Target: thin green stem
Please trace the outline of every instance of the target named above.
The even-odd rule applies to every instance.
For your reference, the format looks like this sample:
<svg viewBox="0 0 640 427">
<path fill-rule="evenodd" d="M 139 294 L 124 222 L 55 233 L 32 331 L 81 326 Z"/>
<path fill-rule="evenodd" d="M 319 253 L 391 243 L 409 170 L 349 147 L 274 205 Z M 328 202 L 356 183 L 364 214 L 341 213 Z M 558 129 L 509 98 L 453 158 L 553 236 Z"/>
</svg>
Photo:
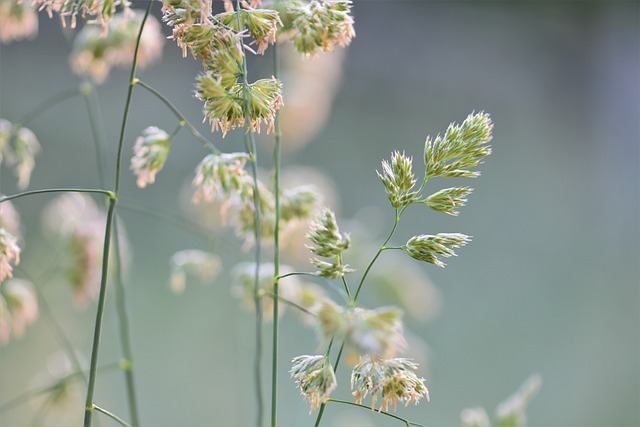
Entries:
<svg viewBox="0 0 640 427">
<path fill-rule="evenodd" d="M 149 91 L 164 103 L 181 122 L 183 122 L 186 127 L 193 136 L 207 148 L 214 153 L 220 153 L 220 151 L 197 130 L 184 116 L 168 99 L 156 90 L 144 82 L 136 78 L 135 84 L 139 85 Z"/>
<path fill-rule="evenodd" d="M 317 273 L 307 272 L 291 272 L 275 277 L 279 280 L 289 277 L 294 276 L 302 276 L 317 277 L 315 278 L 320 277 Z"/>
<path fill-rule="evenodd" d="M 84 427 L 91 427 L 92 415 L 94 407 L 93 402 L 97 369 L 97 363 L 106 297 L 109 255 L 110 251 L 111 235 L 116 203 L 116 198 L 110 199 L 107 217 L 103 249 L 101 283 L 97 309 L 91 357 L 89 376 L 85 406 Z"/>
<path fill-rule="evenodd" d="M 368 274 L 374 264 L 378 258 L 385 248 L 387 244 L 391 239 L 396 230 L 401 216 L 404 211 L 403 208 L 400 212 L 396 207 L 395 214 L 395 218 L 393 226 L 388 236 L 375 255 L 367 267 L 360 281 L 354 297 L 353 303 L 356 303 L 360 292 Z"/>
<path fill-rule="evenodd" d="M 348 284 L 347 282 L 344 274 L 342 274 L 341 277 L 343 284 L 345 290 L 350 304 L 352 304 L 353 299 L 352 299 Z M 338 256 L 339 259 L 339 263 L 342 264 L 342 254 L 341 252 Z"/>
<path fill-rule="evenodd" d="M 173 140 L 177 134 L 182 128 L 185 125 L 183 121 L 181 121 L 174 129 L 169 136 L 168 140 Z"/>
<path fill-rule="evenodd" d="M 404 423 L 408 427 L 412 425 L 419 427 L 425 427 L 424 425 L 412 422 L 405 419 L 396 415 L 383 411 L 376 411 L 377 413 L 391 417 Z M 337 399 L 330 398 L 326 400 L 327 403 L 331 402 L 349 405 L 358 407 L 363 408 L 370 411 L 373 410 L 369 407 L 353 402 Z"/>
<path fill-rule="evenodd" d="M 122 419 L 109 411 L 100 407 L 99 406 L 94 404 L 93 407 L 95 410 L 104 414 L 111 418 L 120 424 L 125 427 L 132 427 Z"/>
<path fill-rule="evenodd" d="M 0 204 L 4 202 L 23 197 L 38 194 L 56 193 L 63 192 L 95 193 L 105 195 L 111 199 L 115 198 L 114 192 L 106 190 L 100 189 L 90 189 L 68 188 L 53 188 L 51 189 L 31 190 L 11 195 L 0 197 Z"/>
<path fill-rule="evenodd" d="M 275 219 L 274 236 L 274 294 L 273 317 L 272 364 L 271 417 L 271 427 L 276 427 L 277 423 L 277 398 L 278 348 L 279 344 L 278 340 L 279 330 L 279 296 L 280 247 L 279 242 L 280 232 L 279 228 L 280 220 L 280 183 L 281 161 L 281 132 L 278 114 L 276 112 L 275 117 L 274 134 L 275 142 L 273 158 L 274 168 Z M 279 78 L 279 51 L 277 43 L 273 47 L 274 71 L 274 78 Z"/>
<path fill-rule="evenodd" d="M 53 95 L 43 101 L 31 110 L 21 116 L 17 119 L 13 121 L 14 127 L 18 127 L 26 125 L 42 113 L 53 106 L 67 99 L 71 98 L 80 94 L 80 90 L 79 87 L 74 87 Z"/>
<path fill-rule="evenodd" d="M 127 94 L 123 115 L 117 151 L 115 181 L 113 195 L 110 199 L 105 231 L 102 265 L 101 283 L 96 314 L 88 384 L 85 405 L 84 427 L 90 427 L 92 423 L 92 415 L 95 408 L 93 402 L 94 395 L 97 363 L 105 303 L 111 238 L 120 180 L 121 163 L 124 139 L 135 79 L 135 74 L 139 48 L 143 30 L 151 9 L 153 2 L 149 1 L 138 32 L 131 69 Z M 135 403 L 135 398 L 129 397 L 129 401 Z M 128 388 L 128 393 L 132 391 Z"/>
<path fill-rule="evenodd" d="M 120 235 L 117 220 L 114 224 L 115 244 L 114 248 L 115 262 L 115 289 L 116 305 L 120 329 L 120 338 L 124 359 L 122 362 L 122 369 L 124 370 L 131 421 L 133 426 L 139 426 L 139 418 L 136 399 L 134 376 L 134 372 L 133 355 L 129 330 L 130 332 L 128 317 L 126 309 L 125 290 L 122 277 L 120 243 Z"/>
<path fill-rule="evenodd" d="M 251 128 L 249 101 L 249 90 L 248 75 L 246 55 L 243 55 L 242 64 L 242 74 L 243 96 L 244 103 L 243 110 L 245 121 L 245 135 L 244 140 L 245 146 L 245 150 L 251 159 L 251 165 L 254 188 L 253 194 L 254 208 L 254 232 L 256 249 L 255 254 L 254 301 L 256 312 L 256 337 L 255 335 L 256 348 L 255 367 L 254 365 L 256 388 L 256 399 L 257 407 L 256 424 L 258 427 L 262 426 L 263 415 L 264 411 L 264 402 L 262 390 L 262 310 L 262 296 L 259 289 L 260 277 L 261 245 L 261 209 L 257 171 L 257 155 L 255 141 Z M 236 13 L 238 32 L 242 29 L 240 12 L 241 8 L 241 4 L 240 0 L 236 0 Z"/>
</svg>

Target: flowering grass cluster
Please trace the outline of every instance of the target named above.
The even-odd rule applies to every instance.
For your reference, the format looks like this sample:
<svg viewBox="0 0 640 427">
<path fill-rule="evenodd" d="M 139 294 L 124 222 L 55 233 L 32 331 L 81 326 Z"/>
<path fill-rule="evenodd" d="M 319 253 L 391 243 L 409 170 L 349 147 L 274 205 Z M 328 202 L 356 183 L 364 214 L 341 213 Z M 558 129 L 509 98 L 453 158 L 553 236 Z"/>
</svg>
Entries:
<svg viewBox="0 0 640 427">
<path fill-rule="evenodd" d="M 379 397 L 381 401 L 379 411 L 388 411 L 390 404 L 395 410 L 398 402 L 404 403 L 406 407 L 411 402 L 418 403 L 423 397 L 429 400 L 429 393 L 424 383 L 424 379 L 416 377 L 414 371 L 418 368 L 417 364 L 408 359 L 399 358 L 387 359 L 380 359 L 368 357 L 364 357 L 354 366 L 351 378 L 351 386 L 357 403 L 361 403 L 366 396 L 371 394 L 371 407 L 374 408 Z"/>
<path fill-rule="evenodd" d="M 412 425 L 420 425 L 386 412 L 430 397 L 425 381 L 419 374 L 419 364 L 402 355 L 408 350 L 402 307 L 387 305 L 371 309 L 360 305 L 361 292 L 371 290 L 371 270 L 385 251 L 397 249 L 396 254 L 444 267 L 442 259 L 457 255 L 453 250 L 467 245 L 471 237 L 458 233 L 418 234 L 399 247 L 390 244 L 404 212 L 413 205 L 424 205 L 437 212 L 457 216 L 473 190 L 469 187 L 449 187 L 427 195 L 424 188 L 432 177 L 476 178 L 480 174 L 475 169 L 491 151 L 492 121 L 486 113 L 472 113 L 460 124 L 451 124 L 443 136 L 427 137 L 424 147 L 424 175 L 421 183 L 413 169 L 413 158 L 395 150 L 377 173 L 394 213 L 392 229 L 355 283 L 350 283 L 356 270 L 344 261 L 352 245 L 350 234 L 341 232 L 334 211 L 323 207 L 316 187 L 304 184 L 285 187 L 280 182 L 280 130 L 276 116 L 285 102 L 276 64 L 273 77 L 249 81 L 246 52 L 261 55 L 285 40 L 305 59 L 349 45 L 355 33 L 350 0 L 283 0 L 262 6 L 261 1 L 223 1 L 224 11 L 213 13 L 213 0 L 162 0 L 162 21 L 171 28 L 171 38 L 183 52 L 200 61 L 203 71 L 196 77 L 194 96 L 203 102 L 203 117 L 223 138 L 234 129 L 245 129 L 245 152 L 223 152 L 204 137 L 164 96 L 136 77 L 136 71 L 160 59 L 162 48 L 161 24 L 150 15 L 151 2 L 144 14 L 131 9 L 127 0 L 34 0 L 30 3 L 0 0 L 0 40 L 4 43 L 33 36 L 37 30 L 35 7 L 60 16 L 63 24 L 75 28 L 79 17 L 89 19 L 74 38 L 71 68 L 85 80 L 102 83 L 114 66 L 131 66 L 131 77 L 120 135 L 114 189 L 44 189 L 0 198 L 0 343 L 7 344 L 12 336 L 19 337 L 38 316 L 37 288 L 30 281 L 12 276 L 21 256 L 22 236 L 19 217 L 10 199 L 40 193 L 65 193 L 51 200 L 43 212 L 42 224 L 60 249 L 58 261 L 78 305 L 97 301 L 93 346 L 87 379 L 84 426 L 91 427 L 93 413 L 99 412 L 126 426 L 124 419 L 95 404 L 94 393 L 107 287 L 114 285 L 124 360 L 118 365 L 125 373 L 131 425 L 139 425 L 133 378 L 133 367 L 121 273 L 129 257 L 125 232 L 115 213 L 119 200 L 121 156 L 133 86 L 140 85 L 160 99 L 178 118 L 172 133 L 149 125 L 135 141 L 130 166 L 140 189 L 153 184 L 168 160 L 175 135 L 184 127 L 209 150 L 194 170 L 192 202 L 213 210 L 245 240 L 245 248 L 254 243 L 255 262 L 243 262 L 230 269 L 234 282 L 230 291 L 256 313 L 256 380 L 258 425 L 262 425 L 262 321 L 273 321 L 271 426 L 277 425 L 278 324 L 287 306 L 302 314 L 303 324 L 316 329 L 322 354 L 304 354 L 293 358 L 290 374 L 312 411 L 318 410 L 315 426 L 320 425 L 327 402 L 340 402 L 367 408 L 362 402 L 370 396 L 370 408 Z M 40 146 L 34 134 L 19 121 L 0 120 L 0 163 L 13 168 L 20 189 L 27 188 Z M 198 249 L 185 249 L 171 256 L 169 286 L 176 293 L 184 292 L 190 276 L 209 283 L 224 269 L 218 254 Z M 281 242 L 300 227 L 308 227 L 306 248 L 315 272 L 300 271 L 280 261 Z M 497 409 L 498 426 L 523 426 L 525 407 L 540 385 L 533 380 Z M 273 183 L 259 180 L 254 135 L 264 127 L 275 139 Z M 339 383 L 336 371 L 341 362 L 350 364 L 353 403 L 330 398 Z M 63 393 L 73 376 L 85 376 L 72 344 L 67 350 L 76 368 L 45 390 Z M 482 408 L 464 410 L 461 420 L 466 427 L 489 427 L 489 418 Z M 263 262 L 260 250 L 273 244 L 274 262 Z M 108 198 L 108 210 L 101 208 L 88 193 Z M 401 289 L 400 277 L 390 277 L 394 290 Z M 277 46 L 273 55 L 278 63 Z"/>
</svg>

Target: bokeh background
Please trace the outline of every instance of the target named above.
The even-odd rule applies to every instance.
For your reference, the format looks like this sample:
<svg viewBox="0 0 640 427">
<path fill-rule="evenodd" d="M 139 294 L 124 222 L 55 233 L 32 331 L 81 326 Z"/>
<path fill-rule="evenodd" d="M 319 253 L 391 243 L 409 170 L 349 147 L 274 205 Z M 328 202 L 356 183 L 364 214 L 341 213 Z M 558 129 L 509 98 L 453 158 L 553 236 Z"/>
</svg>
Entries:
<svg viewBox="0 0 640 427">
<path fill-rule="evenodd" d="M 489 111 L 495 123 L 493 153 L 483 167 L 468 205 L 457 219 L 419 208 L 409 211 L 395 242 L 419 233 L 462 232 L 475 237 L 444 270 L 430 265 L 419 267 L 437 290 L 440 312 L 427 322 L 414 315 L 406 319 L 424 364 L 422 369 L 433 400 L 397 413 L 429 426 L 456 426 L 463 407 L 482 405 L 490 412 L 533 372 L 542 375 L 543 387 L 528 411 L 531 426 L 640 426 L 639 205 L 640 6 L 635 1 L 354 1 L 357 36 L 346 54 L 342 79 L 325 126 L 307 145 L 286 151 L 283 165 L 311 167 L 327 176 L 339 193 L 335 205 L 344 230 L 378 243 L 391 225 L 392 211 L 374 171 L 394 148 L 420 158 L 426 136 L 443 132 L 451 121 L 462 121 L 471 111 Z M 126 281 L 142 424 L 149 426 L 248 426 L 254 424 L 255 409 L 252 379 L 254 319 L 231 294 L 227 272 L 214 283 L 189 282 L 185 294 L 173 295 L 167 286 L 171 253 L 186 248 L 210 248 L 208 240 L 151 216 L 124 209 L 120 211 L 134 253 Z M 0 47 L 0 116 L 12 120 L 49 96 L 80 82 L 68 69 L 69 43 L 56 20 L 41 14 L 39 38 Z M 76 97 L 46 112 L 31 124 L 42 145 L 30 188 L 98 186 L 93 142 L 83 101 Z M 57 249 L 40 231 L 42 209 L 52 197 L 38 196 L 15 201 L 27 228 L 21 268 L 36 279 L 59 321 L 80 352 L 89 358 L 95 306 L 80 311 L 72 304 L 70 292 L 54 269 Z M 129 171 L 123 171 L 122 203 L 183 216 L 184 190 L 205 150 L 183 130 L 174 142 L 168 163 L 153 186 L 141 191 Z M 44 313 L 23 338 L 0 348 L 0 404 L 33 388 L 60 346 Z M 289 312 L 284 318 L 281 335 L 280 424 L 286 426 L 311 425 L 313 419 L 287 374 L 291 357 L 316 351 L 316 335 Z M 167 40 L 162 61 L 139 76 L 171 99 L 194 124 L 201 121 L 201 104 L 191 96 L 198 63 L 181 57 L 179 49 Z M 172 130 L 176 119 L 154 97 L 136 88 L 124 152 L 127 160 L 135 137 L 149 124 Z M 129 71 L 118 70 L 97 90 L 110 143 L 109 161 L 112 166 Z M 83 391 L 70 417 L 55 412 L 41 420 L 36 405 L 27 404 L 0 413 L 2 426 L 25 426 L 35 419 L 46 425 L 77 425 L 82 414 Z M 326 426 L 392 426 L 394 421 L 353 407 L 328 406 Z M 119 414 L 127 414 L 122 374 L 116 371 L 100 374 L 95 401 Z M 109 295 L 100 363 L 109 363 L 120 358 L 113 293 Z M 229 268 L 234 261 L 252 259 L 229 232 L 213 246 Z M 242 150 L 242 135 L 237 131 L 223 140 L 203 125 L 199 129 L 227 151 Z M 269 55 L 250 63 L 252 78 L 271 74 Z M 17 192 L 11 171 L 2 169 L 1 192 L 7 194 Z M 260 139 L 260 159 L 266 170 L 271 166 L 270 141 Z M 341 377 L 337 396 L 348 397 L 348 377 Z M 393 268 L 394 257 L 383 257 L 376 269 Z M 364 302 L 373 306 L 383 301 L 370 294 Z M 433 301 L 424 299 L 424 312 L 433 310 Z M 115 425 L 111 420 L 101 417 L 100 426 Z M 434 191 L 449 183 L 433 182 Z"/>
</svg>

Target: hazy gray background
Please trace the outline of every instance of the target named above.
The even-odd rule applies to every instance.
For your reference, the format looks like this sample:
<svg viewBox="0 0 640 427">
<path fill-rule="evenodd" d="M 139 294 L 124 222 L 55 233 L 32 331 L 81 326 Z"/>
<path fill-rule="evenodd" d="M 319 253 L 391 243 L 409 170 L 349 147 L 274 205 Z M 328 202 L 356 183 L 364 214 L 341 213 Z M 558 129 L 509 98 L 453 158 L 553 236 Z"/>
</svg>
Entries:
<svg viewBox="0 0 640 427">
<path fill-rule="evenodd" d="M 340 188 L 342 218 L 367 220 L 362 207 L 374 206 L 381 221 L 368 224 L 372 238 L 385 234 L 393 215 L 374 170 L 397 147 L 420 159 L 426 135 L 443 132 L 450 121 L 462 121 L 472 110 L 490 111 L 495 122 L 494 153 L 482 167 L 482 177 L 471 183 L 477 190 L 458 219 L 415 208 L 397 235 L 397 244 L 413 234 L 458 231 L 475 237 L 444 270 L 428 265 L 424 269 L 441 292 L 443 304 L 439 317 L 427 324 L 408 320 L 409 327 L 429 344 L 429 365 L 424 374 L 433 400 L 397 413 L 429 426 L 458 426 L 460 409 L 478 404 L 492 410 L 532 373 L 540 373 L 544 386 L 528 411 L 531 426 L 640 426 L 639 361 L 639 3 L 635 1 L 355 1 L 356 36 L 347 54 L 344 80 L 327 127 L 306 149 L 285 157 L 284 164 L 312 165 L 331 175 Z M 189 284 L 184 295 L 175 296 L 167 290 L 168 258 L 174 251 L 191 247 L 207 248 L 207 242 L 172 226 L 131 212 L 121 211 L 134 250 L 133 267 L 127 282 L 142 423 L 147 426 L 253 426 L 252 344 L 254 319 L 230 295 L 227 275 L 210 285 Z M 39 100 L 78 83 L 67 67 L 68 47 L 56 21 L 41 16 L 39 39 L 0 47 L 0 116 L 11 120 L 33 107 Z M 82 99 L 73 99 L 42 115 L 30 125 L 43 145 L 30 188 L 98 186 L 92 139 Z M 89 357 L 94 308 L 75 310 L 63 282 L 49 280 L 55 249 L 40 236 L 40 210 L 51 198 L 43 195 L 15 202 L 28 227 L 22 267 L 36 277 L 78 349 Z M 35 374 L 45 369 L 46 359 L 60 348 L 44 318 L 0 351 L 0 403 L 32 388 Z M 173 144 L 170 160 L 153 187 L 139 191 L 130 172 L 123 172 L 122 198 L 178 213 L 177 196 L 205 151 L 183 131 Z M 179 49 L 167 41 L 163 62 L 143 72 L 140 77 L 168 96 L 195 124 L 201 121 L 201 104 L 191 96 L 198 65 L 193 59 L 182 60 Z M 292 356 L 315 351 L 314 331 L 300 328 L 297 318 L 288 315 L 282 325 L 280 426 L 312 425 L 307 408 L 286 373 Z M 141 89 L 135 90 L 125 152 L 127 163 L 134 138 L 148 125 L 157 124 L 170 131 L 176 122 L 166 108 Z M 98 91 L 110 140 L 110 164 L 113 160 L 129 71 L 116 71 Z M 121 373 L 100 375 L 95 402 L 128 418 Z M 354 408 L 329 405 L 326 426 L 395 425 L 392 420 Z M 100 363 L 120 359 L 113 298 L 109 298 Z M 26 405 L 0 415 L 2 426 L 26 425 L 35 407 Z M 241 149 L 241 134 L 236 133 L 221 141 L 218 134 L 209 136 L 228 151 Z M 1 192 L 16 193 L 14 178 L 3 168 Z M 249 259 L 236 245 L 219 244 L 225 252 Z M 348 378 L 341 378 L 338 396 L 348 396 Z M 257 59 L 254 67 L 269 67 L 268 59 Z M 260 154 L 267 166 L 271 155 L 266 149 Z M 101 416 L 101 426 L 115 425 Z"/>
</svg>

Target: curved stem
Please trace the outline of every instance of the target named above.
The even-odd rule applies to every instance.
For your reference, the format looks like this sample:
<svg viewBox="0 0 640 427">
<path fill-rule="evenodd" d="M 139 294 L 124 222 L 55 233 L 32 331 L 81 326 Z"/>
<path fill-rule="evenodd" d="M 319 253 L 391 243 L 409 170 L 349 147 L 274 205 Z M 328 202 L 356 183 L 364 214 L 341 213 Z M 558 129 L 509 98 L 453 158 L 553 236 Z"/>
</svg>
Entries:
<svg viewBox="0 0 640 427">
<path fill-rule="evenodd" d="M 21 116 L 17 119 L 13 121 L 14 126 L 18 127 L 26 125 L 42 113 L 56 104 L 80 94 L 80 90 L 78 87 L 74 87 L 53 95 L 43 101 L 31 110 Z"/>
<path fill-rule="evenodd" d="M 385 415 L 403 422 L 407 427 L 411 426 L 411 425 L 419 427 L 425 427 L 424 425 L 412 422 L 407 420 L 403 418 L 387 412 L 383 411 L 376 411 L 380 414 Z M 363 408 L 367 410 L 373 410 L 369 407 L 353 402 L 337 399 L 330 398 L 326 400 L 326 403 L 331 402 L 349 405 L 358 407 Z"/>
<path fill-rule="evenodd" d="M 192 135 L 207 148 L 211 150 L 214 153 L 220 153 L 220 151 L 197 130 L 184 116 L 169 100 L 156 90 L 144 82 L 136 78 L 135 84 L 139 85 L 149 91 L 164 103 L 180 121 L 184 123 L 184 124 Z"/>
<path fill-rule="evenodd" d="M 316 273 L 306 272 L 291 272 L 275 277 L 279 280 L 289 277 L 294 276 L 303 276 L 318 277 L 320 276 Z"/>
<path fill-rule="evenodd" d="M 92 415 L 94 407 L 93 402 L 97 369 L 97 363 L 101 333 L 106 296 L 108 265 L 111 237 L 111 233 L 116 203 L 116 199 L 112 198 L 109 203 L 104 240 L 102 263 L 102 270 L 100 290 L 94 328 L 94 333 L 91 357 L 89 376 L 85 406 L 84 427 L 90 427 L 92 422 Z"/>
<path fill-rule="evenodd" d="M 354 297 L 353 303 L 355 304 L 358 298 L 360 292 L 368 274 L 374 264 L 382 252 L 385 248 L 387 244 L 391 239 L 396 230 L 401 216 L 404 210 L 400 211 L 396 207 L 395 213 L 395 217 L 394 224 L 388 236 L 375 255 L 367 267 L 360 281 Z"/>
<path fill-rule="evenodd" d="M 131 69 L 129 83 L 121 127 L 117 151 L 116 162 L 116 169 L 114 190 L 109 202 L 105 231 L 102 264 L 102 270 L 100 290 L 95 324 L 89 375 L 89 379 L 85 404 L 84 427 L 90 427 L 92 423 L 92 416 L 94 408 L 93 398 L 95 389 L 95 384 L 97 363 L 106 296 L 109 257 L 112 232 L 120 180 L 121 162 L 127 120 L 132 97 L 133 87 L 135 83 L 135 75 L 138 53 L 143 30 L 151 9 L 153 2 L 149 1 L 147 5 L 140 27 L 137 38 Z"/>
<path fill-rule="evenodd" d="M 242 56 L 242 75 L 243 97 L 244 101 L 243 110 L 245 122 L 245 134 L 244 138 L 245 150 L 251 159 L 251 165 L 254 188 L 253 194 L 254 210 L 254 232 L 256 249 L 255 254 L 254 301 L 256 312 L 256 354 L 254 370 L 255 374 L 257 407 L 256 424 L 258 427 L 262 426 L 264 407 L 262 388 L 262 370 L 261 366 L 262 360 L 262 303 L 259 285 L 260 279 L 261 243 L 261 209 L 257 171 L 257 155 L 255 141 L 251 128 L 249 101 L 249 88 L 246 55 Z M 240 0 L 236 0 L 236 14 L 238 31 L 241 31 L 241 4 Z"/>
<path fill-rule="evenodd" d="M 0 204 L 7 201 L 31 195 L 38 194 L 56 193 L 63 192 L 95 193 L 105 195 L 111 199 L 115 198 L 114 192 L 106 190 L 100 189 L 90 189 L 68 188 L 54 188 L 50 189 L 32 190 L 19 193 L 12 195 L 0 197 Z"/>
<path fill-rule="evenodd" d="M 95 410 L 104 414 L 111 418 L 120 424 L 125 427 L 131 427 L 131 426 L 119 417 L 112 413 L 94 404 L 93 407 Z"/>
<path fill-rule="evenodd" d="M 349 301 L 349 305 L 353 304 L 353 300 L 350 291 L 349 287 L 344 274 L 342 274 L 341 277 L 343 284 L 345 290 Z M 339 258 L 339 262 L 342 266 L 342 253 L 341 252 L 338 256 Z"/>
</svg>

